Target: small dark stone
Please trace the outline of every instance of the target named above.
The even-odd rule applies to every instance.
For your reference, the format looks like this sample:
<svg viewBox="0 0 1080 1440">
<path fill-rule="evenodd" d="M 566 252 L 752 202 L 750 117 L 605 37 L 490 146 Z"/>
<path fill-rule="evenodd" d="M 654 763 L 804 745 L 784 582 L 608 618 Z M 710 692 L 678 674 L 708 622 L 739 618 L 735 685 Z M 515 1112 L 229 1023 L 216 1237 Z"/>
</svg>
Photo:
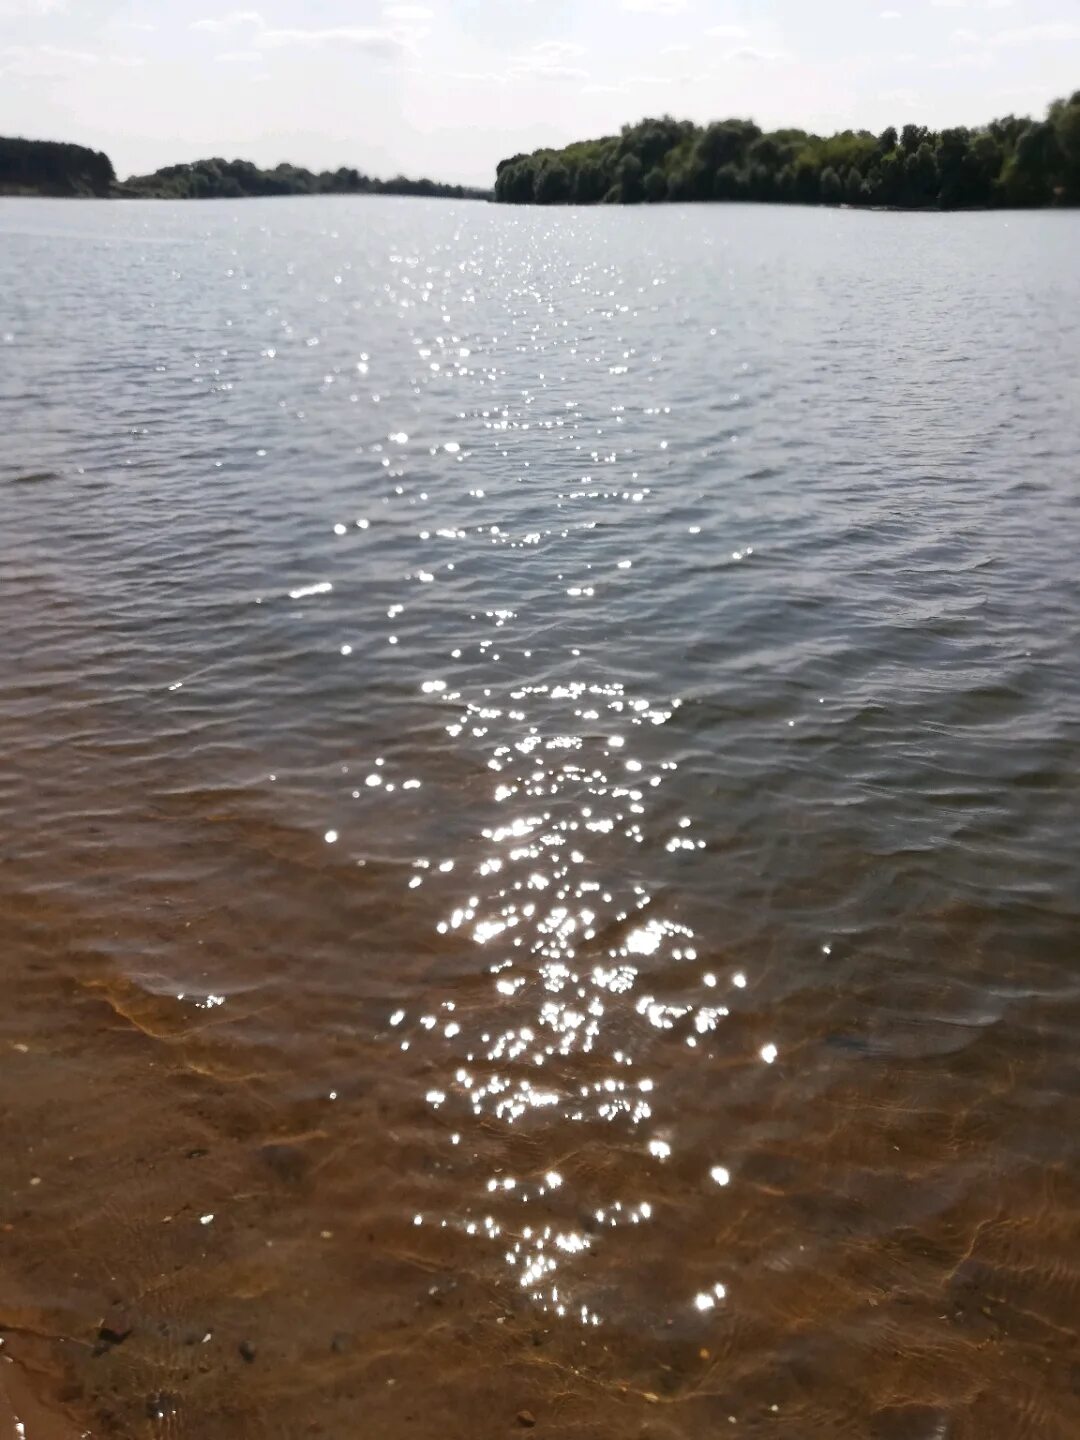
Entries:
<svg viewBox="0 0 1080 1440">
<path fill-rule="evenodd" d="M 522 1409 L 517 1414 L 516 1418 L 518 1425 L 524 1428 L 532 1428 L 536 1423 L 536 1418 L 532 1412 L 526 1409 Z"/>
<path fill-rule="evenodd" d="M 238 1348 L 241 1358 L 248 1364 L 253 1363 L 256 1357 L 256 1348 L 250 1340 L 244 1339 L 239 1343 Z"/>
<path fill-rule="evenodd" d="M 100 1355 L 123 1343 L 132 1333 L 132 1325 L 123 1313 L 114 1311 L 101 1323 L 93 1351 L 94 1355 Z"/>
<path fill-rule="evenodd" d="M 345 1332 L 334 1332 L 330 1342 L 330 1347 L 331 1351 L 337 1354 L 343 1353 L 349 1348 L 350 1340 L 350 1336 Z"/>
<path fill-rule="evenodd" d="M 199 1147 L 195 1147 L 187 1152 L 187 1159 L 197 1159 L 206 1157 L 209 1153 L 207 1149 Z"/>
</svg>

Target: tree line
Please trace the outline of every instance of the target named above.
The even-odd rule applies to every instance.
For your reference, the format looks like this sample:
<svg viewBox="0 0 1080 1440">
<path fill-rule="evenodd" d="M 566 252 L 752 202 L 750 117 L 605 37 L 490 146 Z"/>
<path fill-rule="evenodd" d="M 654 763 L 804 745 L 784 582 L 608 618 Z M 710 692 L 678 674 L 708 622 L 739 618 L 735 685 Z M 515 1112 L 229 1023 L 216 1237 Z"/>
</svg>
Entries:
<svg viewBox="0 0 1080 1440">
<path fill-rule="evenodd" d="M 0 193 L 15 194 L 26 193 L 65 196 L 105 196 L 110 194 L 116 179 L 112 163 L 106 154 L 75 144 L 0 137 Z"/>
<path fill-rule="evenodd" d="M 149 175 L 132 177 L 121 187 L 123 193 L 134 197 L 199 199 L 322 194 L 381 194 L 457 198 L 490 198 L 491 192 L 424 179 L 414 180 L 401 176 L 382 181 L 348 166 L 317 173 L 285 162 L 271 169 L 261 169 L 249 161 L 213 158 L 163 168 Z"/>
<path fill-rule="evenodd" d="M 879 135 L 857 129 L 822 137 L 793 127 L 765 133 L 751 120 L 730 119 L 701 126 L 666 115 L 623 127 L 619 135 L 511 156 L 496 167 L 495 200 L 505 203 L 540 205 L 743 200 L 789 203 L 943 209 L 1022 207 L 1080 204 L 1080 90 L 1069 99 L 1052 102 L 1043 121 L 1009 116 L 979 128 L 955 127 L 936 132 L 914 124 L 887 128 Z"/>
<path fill-rule="evenodd" d="M 202 199 L 321 194 L 381 194 L 451 198 L 490 199 L 491 191 L 399 176 L 383 181 L 348 167 L 318 173 L 283 162 L 272 169 L 261 169 L 249 161 L 214 158 L 164 167 L 156 172 L 118 183 L 112 163 L 106 154 L 73 144 L 0 137 L 0 193 L 141 198 Z"/>
</svg>

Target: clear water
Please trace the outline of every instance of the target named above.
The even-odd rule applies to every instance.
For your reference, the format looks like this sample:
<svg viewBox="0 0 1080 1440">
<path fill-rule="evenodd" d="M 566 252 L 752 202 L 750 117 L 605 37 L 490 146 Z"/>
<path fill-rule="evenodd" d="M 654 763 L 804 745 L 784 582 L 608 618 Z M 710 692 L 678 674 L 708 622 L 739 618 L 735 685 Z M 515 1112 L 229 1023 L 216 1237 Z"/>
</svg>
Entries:
<svg viewBox="0 0 1080 1440">
<path fill-rule="evenodd" d="M 260 1435 L 471 1435 L 480 1405 L 500 1433 L 524 1406 L 557 1434 L 695 1436 L 726 1430 L 783 1437 L 1067 1437 L 1080 1428 L 1075 1347 L 1080 1296 L 1077 833 L 1080 600 L 1080 215 L 894 215 L 741 206 L 546 212 L 450 202 L 332 198 L 203 205 L 0 201 L 1 920 L 6 931 L 4 1053 L 12 1282 L 29 1372 L 55 1370 L 54 1393 L 97 1434 Z M 130 1319 L 132 1336 L 95 1357 L 88 1349 L 109 1306 Z"/>
</svg>

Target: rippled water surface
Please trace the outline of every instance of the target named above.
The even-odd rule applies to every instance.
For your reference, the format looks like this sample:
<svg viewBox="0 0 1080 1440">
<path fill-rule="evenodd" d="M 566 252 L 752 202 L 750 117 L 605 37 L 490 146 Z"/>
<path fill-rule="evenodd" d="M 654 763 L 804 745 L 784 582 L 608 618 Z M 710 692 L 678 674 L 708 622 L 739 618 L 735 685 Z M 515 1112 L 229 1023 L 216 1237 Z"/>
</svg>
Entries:
<svg viewBox="0 0 1080 1440">
<path fill-rule="evenodd" d="M 0 927 L 3 937 L 0 1313 L 10 1406 L 35 1436 L 489 1438 L 530 1425 L 552 1436 L 1066 1440 L 1080 1433 L 1080 995 L 1077 866 L 1080 831 L 1080 215 L 917 216 L 731 207 L 524 213 L 468 203 L 333 198 L 204 205 L 0 202 Z"/>
</svg>

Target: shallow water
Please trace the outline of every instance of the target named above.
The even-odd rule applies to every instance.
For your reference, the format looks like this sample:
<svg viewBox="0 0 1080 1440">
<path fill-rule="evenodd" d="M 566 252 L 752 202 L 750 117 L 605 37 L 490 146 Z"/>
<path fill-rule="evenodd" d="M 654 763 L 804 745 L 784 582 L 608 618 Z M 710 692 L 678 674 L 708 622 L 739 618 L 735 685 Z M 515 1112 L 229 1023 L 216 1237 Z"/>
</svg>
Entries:
<svg viewBox="0 0 1080 1440">
<path fill-rule="evenodd" d="M 0 746 L 0 920 L 3 948 L 0 1324 L 21 1390 L 93 1436 L 492 1436 L 520 1429 L 519 1410 L 558 1436 L 1064 1440 L 1080 1432 L 1080 979 L 1076 973 L 1080 642 L 1080 214 L 886 215 L 744 206 L 548 212 L 449 202 L 332 198 L 205 205 L 0 202 Z"/>
</svg>

